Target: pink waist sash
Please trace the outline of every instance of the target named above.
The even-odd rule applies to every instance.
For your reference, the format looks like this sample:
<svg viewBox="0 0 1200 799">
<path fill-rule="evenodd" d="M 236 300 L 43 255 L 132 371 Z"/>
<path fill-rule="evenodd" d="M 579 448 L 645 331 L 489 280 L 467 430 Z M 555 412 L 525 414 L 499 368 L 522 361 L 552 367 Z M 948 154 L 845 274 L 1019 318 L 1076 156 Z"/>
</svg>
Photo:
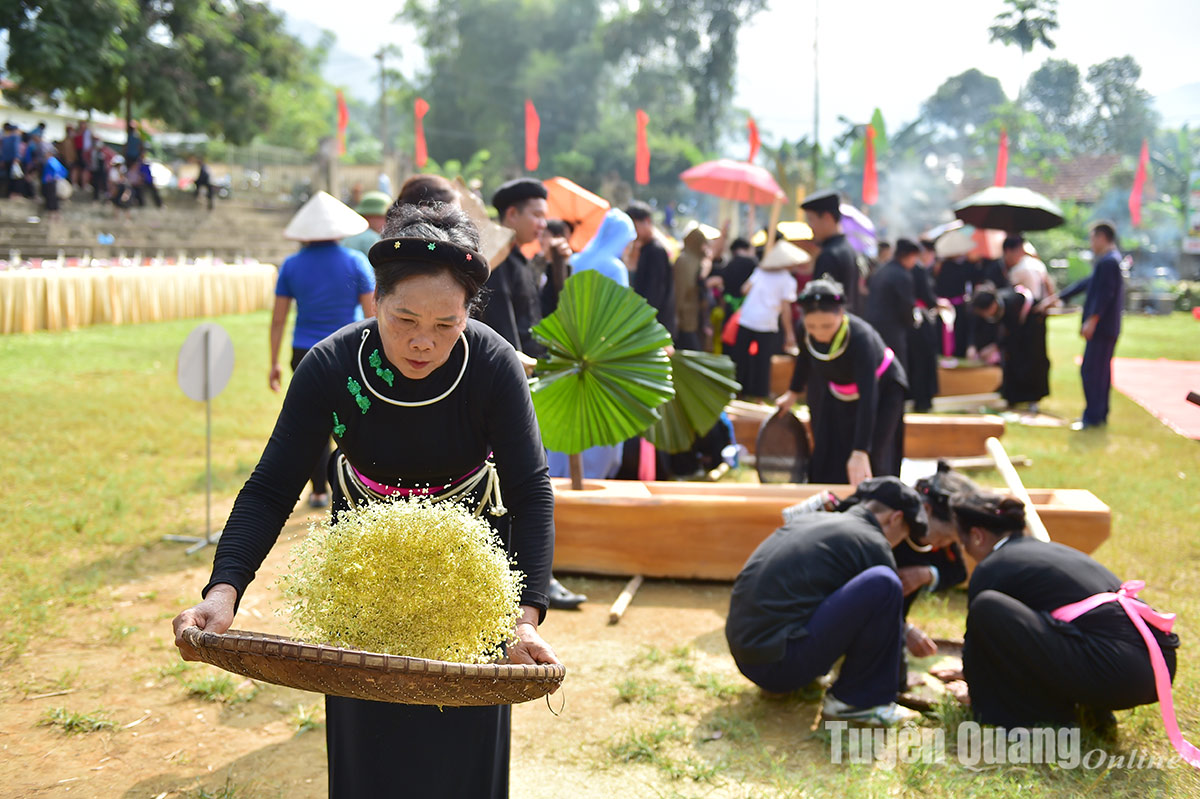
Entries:
<svg viewBox="0 0 1200 799">
<path fill-rule="evenodd" d="M 399 488 L 377 482 L 365 476 L 347 461 L 357 478 L 366 486 L 376 492 L 388 496 L 423 496 L 436 495 L 442 491 L 453 487 L 464 482 L 483 468 L 487 460 L 464 475 L 443 486 L 437 487 L 431 486 L 423 488 Z"/>
<path fill-rule="evenodd" d="M 852 401 L 858 399 L 858 386 L 855 384 L 839 384 L 830 382 L 829 387 L 834 396 L 845 401 Z M 895 358 L 892 348 L 885 348 L 884 355 L 880 365 L 875 371 L 875 376 L 876 380 L 881 378 Z"/>
<path fill-rule="evenodd" d="M 1200 767 L 1200 749 L 1184 740 L 1178 725 L 1174 708 L 1170 674 L 1160 647 L 1149 628 L 1150 624 L 1165 633 L 1171 632 L 1175 619 L 1175 614 L 1163 614 L 1157 612 L 1135 596 L 1146 586 L 1142 580 L 1124 582 L 1117 593 L 1105 592 L 1059 608 L 1050 614 L 1057 620 L 1070 622 L 1098 606 L 1112 602 L 1118 603 L 1132 622 L 1146 644 L 1154 674 L 1161 715 L 1169 739 L 1184 761 L 1195 767 Z"/>
</svg>

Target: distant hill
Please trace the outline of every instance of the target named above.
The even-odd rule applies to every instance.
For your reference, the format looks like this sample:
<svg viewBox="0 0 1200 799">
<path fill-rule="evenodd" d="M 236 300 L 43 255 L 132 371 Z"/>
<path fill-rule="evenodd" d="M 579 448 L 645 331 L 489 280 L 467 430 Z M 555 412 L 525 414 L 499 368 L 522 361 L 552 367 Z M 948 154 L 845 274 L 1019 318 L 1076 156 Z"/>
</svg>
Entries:
<svg viewBox="0 0 1200 799">
<path fill-rule="evenodd" d="M 1162 125 L 1169 127 L 1175 127 L 1188 123 L 1193 125 L 1200 124 L 1200 81 L 1181 86 L 1154 98 L 1154 105 L 1162 117 Z"/>
<path fill-rule="evenodd" d="M 335 43 L 322 70 L 323 77 L 335 86 L 343 87 L 352 95 L 364 101 L 373 102 L 378 98 L 378 63 L 371 57 L 353 53 L 341 47 L 340 43 Z M 318 43 L 324 29 L 319 24 L 285 13 L 286 27 L 289 32 L 307 46 L 312 47 Z"/>
</svg>

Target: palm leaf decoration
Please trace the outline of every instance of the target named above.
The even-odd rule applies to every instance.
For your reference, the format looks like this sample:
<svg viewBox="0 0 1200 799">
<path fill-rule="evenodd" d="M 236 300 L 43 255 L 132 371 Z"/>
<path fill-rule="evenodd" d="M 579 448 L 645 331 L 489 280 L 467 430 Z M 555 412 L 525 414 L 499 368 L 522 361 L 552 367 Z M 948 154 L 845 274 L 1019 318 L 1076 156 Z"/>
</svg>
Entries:
<svg viewBox="0 0 1200 799">
<path fill-rule="evenodd" d="M 671 343 L 668 332 L 656 319 L 656 311 L 635 292 L 594 271 L 584 271 L 566 279 L 557 310 L 532 329 L 533 336 L 549 350 L 530 386 L 544 444 L 550 449 L 574 455 L 590 447 L 616 444 L 641 433 L 661 418 L 655 409 L 673 397 L 670 362 L 662 348 Z"/>
<path fill-rule="evenodd" d="M 643 433 L 658 449 L 671 453 L 687 451 L 698 437 L 707 433 L 717 421 L 726 405 L 742 387 L 734 378 L 735 366 L 728 356 L 688 350 L 677 350 L 670 358 L 675 397 L 660 409 L 662 418 Z"/>
</svg>

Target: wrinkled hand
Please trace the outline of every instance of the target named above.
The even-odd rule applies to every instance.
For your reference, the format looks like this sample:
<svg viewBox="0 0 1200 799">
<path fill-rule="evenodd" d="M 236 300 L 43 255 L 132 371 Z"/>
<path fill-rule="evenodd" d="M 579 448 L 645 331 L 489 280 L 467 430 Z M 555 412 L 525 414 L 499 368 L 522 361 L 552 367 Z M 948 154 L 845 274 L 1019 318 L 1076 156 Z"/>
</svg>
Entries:
<svg viewBox="0 0 1200 799">
<path fill-rule="evenodd" d="M 199 660 L 196 651 L 182 639 L 182 632 L 189 627 L 197 627 L 202 630 L 217 633 L 225 633 L 231 625 L 235 614 L 236 590 L 228 584 L 218 584 L 210 589 L 206 597 L 201 603 L 183 611 L 172 621 L 176 645 L 179 649 L 184 660 Z"/>
<path fill-rule="evenodd" d="M 971 706 L 968 683 L 963 680 L 954 680 L 946 684 L 947 691 L 963 706 Z"/>
<path fill-rule="evenodd" d="M 849 483 L 853 486 L 857 486 L 873 476 L 868 453 L 860 450 L 855 450 L 851 454 L 847 462 L 847 468 Z"/>
<path fill-rule="evenodd" d="M 915 657 L 920 658 L 934 656 L 937 652 L 937 647 L 933 640 L 919 628 L 913 625 L 908 625 L 905 636 L 905 643 L 909 653 Z"/>
<path fill-rule="evenodd" d="M 269 372 L 268 383 L 269 386 L 272 391 L 278 393 L 281 387 L 281 379 L 282 375 L 281 368 L 278 364 L 272 366 Z"/>
<path fill-rule="evenodd" d="M 517 624 L 515 633 L 517 641 L 508 647 L 508 661 L 513 664 L 545 664 L 562 665 L 550 646 L 539 634 L 536 625 L 522 621 Z"/>
<path fill-rule="evenodd" d="M 928 566 L 918 565 L 901 567 L 897 569 L 902 585 L 903 595 L 907 596 L 924 586 L 932 583 L 932 574 Z"/>
</svg>

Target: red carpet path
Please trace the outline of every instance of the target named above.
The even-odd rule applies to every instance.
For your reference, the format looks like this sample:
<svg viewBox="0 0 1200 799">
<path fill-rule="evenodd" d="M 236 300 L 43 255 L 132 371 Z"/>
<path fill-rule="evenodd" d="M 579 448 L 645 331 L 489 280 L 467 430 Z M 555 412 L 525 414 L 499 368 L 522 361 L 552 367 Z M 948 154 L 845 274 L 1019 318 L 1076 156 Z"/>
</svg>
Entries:
<svg viewBox="0 0 1200 799">
<path fill-rule="evenodd" d="M 1189 391 L 1200 392 L 1200 362 L 1189 361 L 1151 360 L 1124 358 L 1113 358 L 1113 384 L 1116 389 L 1136 402 L 1177 433 L 1192 439 L 1200 439 L 1200 406 L 1189 403 L 1186 398 Z"/>
</svg>

